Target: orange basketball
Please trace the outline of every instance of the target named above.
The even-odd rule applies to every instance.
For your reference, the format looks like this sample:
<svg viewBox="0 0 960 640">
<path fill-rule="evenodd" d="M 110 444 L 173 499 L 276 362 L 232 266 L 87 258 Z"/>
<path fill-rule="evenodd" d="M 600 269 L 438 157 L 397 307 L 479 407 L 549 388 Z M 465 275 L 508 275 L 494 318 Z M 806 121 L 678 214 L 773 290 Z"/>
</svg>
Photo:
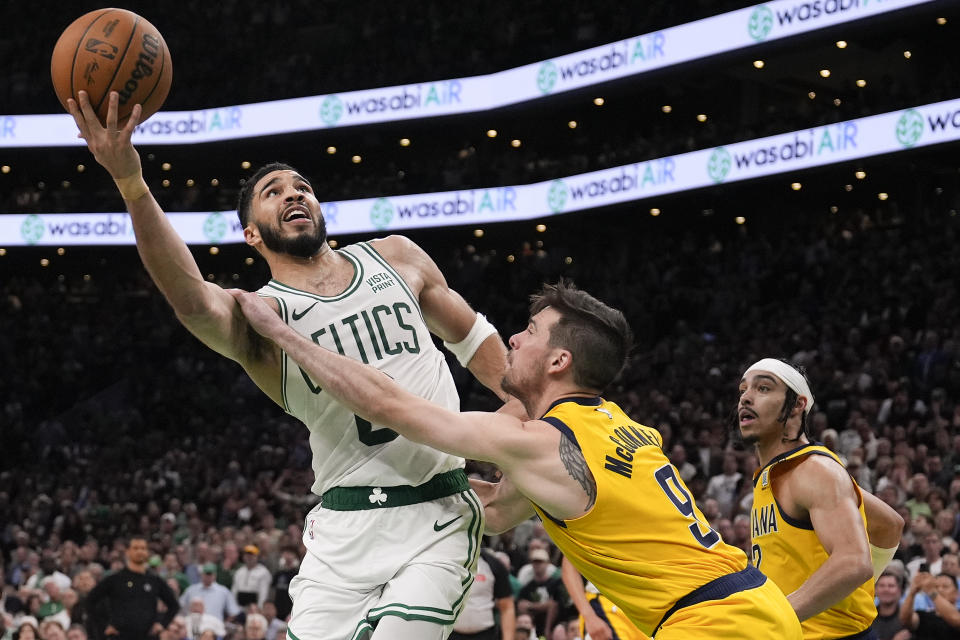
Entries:
<svg viewBox="0 0 960 640">
<path fill-rule="evenodd" d="M 172 65 L 169 50 L 160 32 L 147 20 L 127 10 L 114 8 L 104 8 L 87 13 L 73 22 L 60 36 L 54 48 L 51 60 L 51 73 L 54 89 L 65 110 L 68 98 L 73 97 L 76 101 L 79 90 L 85 90 L 100 121 L 105 124 L 110 91 L 116 91 L 120 94 L 118 122 L 121 127 L 128 118 L 135 104 L 142 104 L 141 122 L 160 109 L 169 92 L 172 79 Z"/>
</svg>

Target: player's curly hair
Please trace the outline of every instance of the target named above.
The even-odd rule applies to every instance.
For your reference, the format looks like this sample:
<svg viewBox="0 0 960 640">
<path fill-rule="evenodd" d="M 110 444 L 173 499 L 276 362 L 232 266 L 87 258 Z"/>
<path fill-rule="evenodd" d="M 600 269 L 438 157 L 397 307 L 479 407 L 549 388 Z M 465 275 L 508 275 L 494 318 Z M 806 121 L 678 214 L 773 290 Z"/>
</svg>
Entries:
<svg viewBox="0 0 960 640">
<path fill-rule="evenodd" d="M 633 341 L 633 333 L 622 312 L 601 302 L 586 292 L 578 289 L 572 282 L 562 279 L 555 284 L 544 284 L 540 292 L 531 296 L 530 316 L 550 307 L 558 311 L 561 317 L 551 331 L 549 345 L 569 350 L 573 357 L 573 376 L 576 384 L 590 390 L 601 392 L 614 380 L 626 364 Z"/>
</svg>

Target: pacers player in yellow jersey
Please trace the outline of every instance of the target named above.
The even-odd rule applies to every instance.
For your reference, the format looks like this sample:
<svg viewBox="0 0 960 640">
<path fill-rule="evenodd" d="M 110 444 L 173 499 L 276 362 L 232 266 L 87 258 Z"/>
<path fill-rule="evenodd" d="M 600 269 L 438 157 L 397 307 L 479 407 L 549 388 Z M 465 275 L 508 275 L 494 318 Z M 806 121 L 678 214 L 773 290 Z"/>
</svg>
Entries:
<svg viewBox="0 0 960 640">
<path fill-rule="evenodd" d="M 562 562 L 562 581 L 579 613 L 579 636 L 585 640 L 648 640 L 650 639 L 632 624 L 623 611 L 597 590 L 591 582 L 584 583 L 582 576 L 565 556 Z"/>
<path fill-rule="evenodd" d="M 659 640 L 758 639 L 801 640 L 800 623 L 781 590 L 748 563 L 744 552 L 723 542 L 707 523 L 675 469 L 663 452 L 660 433 L 629 418 L 617 405 L 599 396 L 624 366 L 632 338 L 624 315 L 562 281 L 534 296 L 527 328 L 511 337 L 507 369 L 501 387 L 522 403 L 527 415 L 540 417 L 526 422 L 507 413 L 457 413 L 413 395 L 376 370 L 326 350 L 292 330 L 255 294 L 233 291 L 252 328 L 273 341 L 323 388 L 365 419 L 392 428 L 406 438 L 457 455 L 498 464 L 504 476 L 500 483 L 481 488 L 489 531 L 506 530 L 538 512 L 551 538 L 574 566 L 628 616 L 642 632 Z"/>
<path fill-rule="evenodd" d="M 766 357 L 748 368 L 741 379 L 738 409 L 739 428 L 745 443 L 755 445 L 761 468 L 754 475 L 754 498 L 751 517 L 753 564 L 774 581 L 787 596 L 802 624 L 805 640 L 868 639 L 876 637 L 871 627 L 877 612 L 874 603 L 873 580 L 876 574 L 870 551 L 877 555 L 879 572 L 894 554 L 902 527 L 902 518 L 882 502 L 860 489 L 834 453 L 822 445 L 810 442 L 805 434 L 806 417 L 815 401 L 804 374 L 782 361 Z M 875 542 L 892 548 L 871 547 L 868 541 L 868 510 L 872 527 L 870 533 Z"/>
</svg>

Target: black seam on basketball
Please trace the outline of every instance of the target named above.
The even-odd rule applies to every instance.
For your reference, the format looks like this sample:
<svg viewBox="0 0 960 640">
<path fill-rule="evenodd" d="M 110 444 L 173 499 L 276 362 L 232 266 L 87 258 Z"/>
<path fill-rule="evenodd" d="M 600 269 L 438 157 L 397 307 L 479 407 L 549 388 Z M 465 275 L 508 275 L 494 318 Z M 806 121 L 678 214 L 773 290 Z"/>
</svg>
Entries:
<svg viewBox="0 0 960 640">
<path fill-rule="evenodd" d="M 119 72 L 123 62 L 139 26 L 140 17 L 136 16 L 128 41 L 122 53 L 118 57 L 118 62 L 115 66 L 114 73 L 107 85 L 107 90 L 102 97 L 95 110 L 98 113 L 104 99 L 108 97 L 111 91 L 110 88 L 115 80 Z"/>
<path fill-rule="evenodd" d="M 75 90 L 74 79 L 77 58 L 80 50 L 86 38 L 87 33 L 91 30 L 98 20 L 105 15 L 109 13 L 114 9 L 107 9 L 95 17 L 85 29 L 75 48 L 70 69 L 70 92 L 71 96 L 76 98 L 77 94 Z"/>
<path fill-rule="evenodd" d="M 161 50 L 162 57 L 161 62 L 161 66 L 157 75 L 157 80 L 146 96 L 140 102 L 141 106 L 147 104 L 159 85 L 163 77 L 163 74 L 166 68 L 167 54 L 168 49 L 167 49 L 166 44 L 161 35 L 160 36 L 160 41 L 162 45 Z"/>
</svg>

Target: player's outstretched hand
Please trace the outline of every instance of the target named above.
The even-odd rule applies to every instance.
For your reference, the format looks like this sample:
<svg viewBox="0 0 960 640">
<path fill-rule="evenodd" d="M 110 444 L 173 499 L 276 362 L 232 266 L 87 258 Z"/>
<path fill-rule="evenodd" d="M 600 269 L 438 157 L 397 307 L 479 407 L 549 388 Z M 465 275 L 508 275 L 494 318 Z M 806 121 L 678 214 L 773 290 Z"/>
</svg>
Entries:
<svg viewBox="0 0 960 640">
<path fill-rule="evenodd" d="M 255 293 L 245 291 L 238 289 L 227 289 L 228 293 L 236 299 L 243 313 L 252 328 L 261 335 L 268 338 L 274 337 L 278 331 L 285 329 L 286 325 L 274 309 L 269 306 L 265 300 Z"/>
<path fill-rule="evenodd" d="M 110 93 L 105 128 L 99 121 L 86 91 L 78 91 L 78 101 L 70 97 L 67 102 L 67 108 L 79 129 L 79 137 L 83 138 L 97 161 L 117 180 L 141 173 L 140 157 L 131 142 L 132 135 L 139 121 L 142 110 L 139 104 L 134 106 L 129 119 L 123 128 L 118 128 L 119 95 L 116 91 Z"/>
</svg>

